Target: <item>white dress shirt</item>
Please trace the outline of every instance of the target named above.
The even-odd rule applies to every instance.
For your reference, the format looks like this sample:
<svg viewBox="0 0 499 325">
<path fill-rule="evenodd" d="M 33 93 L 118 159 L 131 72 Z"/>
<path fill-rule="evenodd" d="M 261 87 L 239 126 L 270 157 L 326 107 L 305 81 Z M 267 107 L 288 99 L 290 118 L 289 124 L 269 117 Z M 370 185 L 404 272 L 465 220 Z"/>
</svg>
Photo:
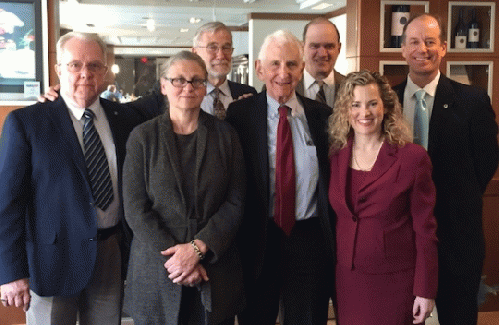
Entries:
<svg viewBox="0 0 499 325">
<path fill-rule="evenodd" d="M 109 167 L 112 182 L 114 198 L 106 211 L 104 211 L 95 206 L 97 214 L 97 226 L 99 229 L 108 228 L 116 225 L 119 221 L 118 213 L 120 201 L 118 190 L 118 175 L 116 150 L 111 130 L 105 113 L 100 103 L 99 99 L 98 99 L 87 108 L 92 110 L 95 114 L 94 123 L 104 148 Z M 71 99 L 64 95 L 61 95 L 65 102 L 70 112 L 70 116 L 72 120 L 74 128 L 83 152 L 84 154 L 83 133 L 83 129 L 84 121 L 83 116 L 85 109 L 76 106 Z"/>
<path fill-rule="evenodd" d="M 201 109 L 210 114 L 215 116 L 213 104 L 215 96 L 215 86 L 208 82 L 207 85 L 207 93 L 203 100 L 201 104 Z M 230 104 L 234 101 L 231 95 L 229 84 L 227 79 L 218 87 L 220 90 L 219 100 L 224 104 L 226 110 Z"/>
<path fill-rule="evenodd" d="M 291 113 L 288 117 L 292 134 L 294 155 L 296 184 L 296 220 L 303 220 L 317 215 L 317 189 L 319 169 L 316 147 L 311 137 L 303 107 L 299 102 L 295 94 L 285 105 L 291 108 Z M 270 183 L 269 216 L 274 216 L 275 194 L 275 176 L 276 154 L 277 132 L 279 117 L 279 103 L 267 94 L 267 110 L 269 161 L 269 179 Z"/>
<path fill-rule="evenodd" d="M 317 93 L 320 88 L 319 83 L 304 69 L 304 75 L 303 79 L 304 87 L 304 96 L 311 99 L 316 100 Z M 323 80 L 324 84 L 324 90 L 327 103 L 328 106 L 333 107 L 335 98 L 335 88 L 334 69 L 328 77 Z"/>
</svg>

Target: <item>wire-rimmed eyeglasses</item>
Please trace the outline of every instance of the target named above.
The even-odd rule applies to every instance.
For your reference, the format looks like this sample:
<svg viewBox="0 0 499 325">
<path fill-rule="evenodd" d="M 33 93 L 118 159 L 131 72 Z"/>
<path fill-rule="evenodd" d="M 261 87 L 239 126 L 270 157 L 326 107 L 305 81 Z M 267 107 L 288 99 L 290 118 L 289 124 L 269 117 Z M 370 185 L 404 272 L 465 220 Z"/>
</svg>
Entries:
<svg viewBox="0 0 499 325">
<path fill-rule="evenodd" d="M 186 80 L 185 78 L 179 77 L 181 78 L 164 78 L 167 80 L 175 87 L 182 88 L 186 86 L 189 82 L 193 87 L 194 88 L 198 88 L 202 86 L 206 86 L 207 81 L 204 79 L 197 79 L 197 78 L 190 80 Z"/>
</svg>

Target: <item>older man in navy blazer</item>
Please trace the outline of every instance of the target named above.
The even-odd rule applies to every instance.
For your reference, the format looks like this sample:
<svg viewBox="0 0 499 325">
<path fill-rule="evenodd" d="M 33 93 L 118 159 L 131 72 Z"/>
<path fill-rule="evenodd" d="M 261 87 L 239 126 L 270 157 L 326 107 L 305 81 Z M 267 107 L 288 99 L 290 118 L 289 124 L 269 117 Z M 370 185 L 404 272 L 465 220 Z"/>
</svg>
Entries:
<svg viewBox="0 0 499 325">
<path fill-rule="evenodd" d="M 114 103 L 99 98 L 106 72 L 105 44 L 95 34 L 69 33 L 58 41 L 56 70 L 61 83 L 61 98 L 46 104 L 38 104 L 13 111 L 6 119 L 0 141 L 0 230 L 0 271 L 1 297 L 3 305 L 20 307 L 27 311 L 27 324 L 75 324 L 78 316 L 79 324 L 120 324 L 120 315 L 122 291 L 122 265 L 127 257 L 121 255 L 122 221 L 121 172 L 125 154 L 125 143 L 133 127 L 143 120 L 140 116 Z M 97 169 L 106 175 L 105 190 L 97 189 L 92 165 L 89 161 L 89 148 L 83 134 L 89 119 L 86 114 L 94 115 L 93 126 L 101 145 L 97 156 L 105 162 Z"/>
<path fill-rule="evenodd" d="M 408 79 L 402 84 L 394 87 L 403 105 L 405 115 L 412 122 L 415 118 L 416 103 L 415 94 L 418 90 L 423 89 L 427 112 L 429 119 L 427 135 L 427 148 L 433 167 L 433 178 L 437 192 L 437 199 L 434 213 L 438 224 L 437 235 L 439 242 L 439 282 L 436 303 L 440 325 L 471 325 L 477 323 L 477 296 L 485 253 L 484 237 L 482 227 L 482 196 L 498 165 L 498 148 L 497 137 L 498 129 L 488 95 L 484 90 L 452 81 L 440 73 L 439 65 L 446 52 L 447 47 L 439 18 L 428 13 L 412 18 L 404 28 L 402 54 L 409 66 Z"/>
<path fill-rule="evenodd" d="M 243 222 L 240 228 L 239 242 L 245 275 L 247 296 L 247 308 L 237 317 L 240 325 L 275 325 L 280 300 L 282 304 L 282 325 L 326 325 L 331 284 L 334 243 L 331 221 L 332 214 L 327 197 L 329 177 L 327 129 L 326 122 L 331 110 L 325 105 L 296 94 L 295 89 L 303 73 L 303 49 L 299 41 L 288 32 L 278 31 L 266 37 L 255 65 L 258 78 L 265 82 L 266 90 L 254 96 L 234 102 L 229 106 L 227 119 L 235 128 L 239 135 L 243 149 L 247 173 L 247 192 Z M 283 155 L 279 155 L 279 126 L 285 119 L 289 121 L 294 159 L 294 170 L 295 188 L 289 199 L 279 206 L 290 206 L 295 200 L 291 214 L 295 226 L 286 226 L 279 222 L 278 211 L 278 189 L 277 175 L 281 171 L 277 162 Z"/>
</svg>

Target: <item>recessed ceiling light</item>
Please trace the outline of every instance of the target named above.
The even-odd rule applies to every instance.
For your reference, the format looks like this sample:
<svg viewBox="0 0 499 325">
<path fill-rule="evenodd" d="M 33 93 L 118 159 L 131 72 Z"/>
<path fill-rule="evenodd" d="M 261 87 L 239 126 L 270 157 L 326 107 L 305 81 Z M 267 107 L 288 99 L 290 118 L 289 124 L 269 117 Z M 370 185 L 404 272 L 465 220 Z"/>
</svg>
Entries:
<svg viewBox="0 0 499 325">
<path fill-rule="evenodd" d="M 187 28 L 181 28 L 180 31 L 181 33 L 185 33 L 189 31 L 189 29 Z"/>
<path fill-rule="evenodd" d="M 151 32 L 155 31 L 155 23 L 154 19 L 150 18 L 146 21 L 146 26 L 149 31 Z"/>
<path fill-rule="evenodd" d="M 191 17 L 189 20 L 190 23 L 192 24 L 196 24 L 200 22 L 201 20 L 201 18 Z"/>
</svg>

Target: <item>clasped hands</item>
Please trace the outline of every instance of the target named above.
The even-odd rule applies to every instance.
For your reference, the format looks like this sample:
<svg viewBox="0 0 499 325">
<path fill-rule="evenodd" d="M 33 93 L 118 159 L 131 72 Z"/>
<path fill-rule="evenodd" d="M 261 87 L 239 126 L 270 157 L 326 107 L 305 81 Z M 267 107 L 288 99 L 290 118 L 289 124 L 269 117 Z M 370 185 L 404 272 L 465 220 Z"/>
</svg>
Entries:
<svg viewBox="0 0 499 325">
<path fill-rule="evenodd" d="M 200 261 L 199 257 L 190 243 L 186 243 L 184 244 L 179 244 L 169 248 L 167 250 L 161 251 L 161 254 L 165 256 L 171 256 L 169 260 L 164 265 L 165 269 L 169 272 L 169 277 L 172 281 L 174 283 L 191 287 L 199 284 L 203 281 L 209 281 L 206 270 L 203 265 L 199 263 Z M 200 248 L 202 250 L 206 251 L 206 245 L 197 239 L 196 242 Z"/>
</svg>

